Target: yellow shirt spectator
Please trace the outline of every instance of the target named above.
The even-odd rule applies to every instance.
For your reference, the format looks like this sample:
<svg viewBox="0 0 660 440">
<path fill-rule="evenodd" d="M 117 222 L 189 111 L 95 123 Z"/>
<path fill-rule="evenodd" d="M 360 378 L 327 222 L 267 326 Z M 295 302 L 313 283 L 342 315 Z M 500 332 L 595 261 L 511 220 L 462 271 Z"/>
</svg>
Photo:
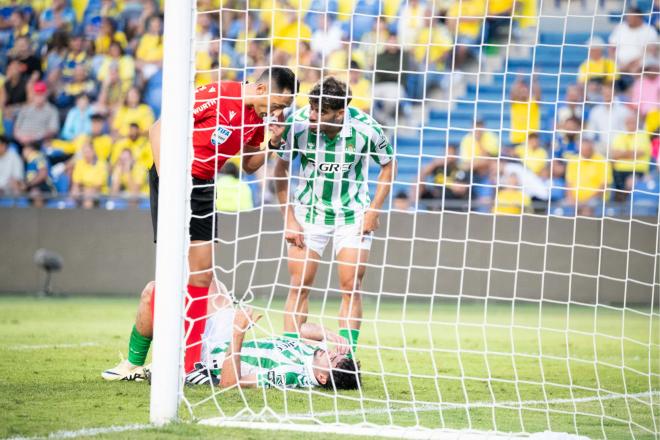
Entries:
<svg viewBox="0 0 660 440">
<path fill-rule="evenodd" d="M 594 152 L 590 158 L 575 156 L 567 156 L 569 159 L 566 168 L 565 178 L 567 186 L 574 194 L 578 202 L 585 202 L 596 196 L 600 196 L 612 179 L 611 168 L 604 156 Z"/>
<path fill-rule="evenodd" d="M 615 136 L 612 143 L 612 154 L 621 153 L 634 154 L 634 158 L 621 158 L 614 160 L 612 167 L 614 171 L 621 172 L 627 172 L 648 173 L 650 168 L 651 152 L 651 144 L 648 134 L 640 132 L 634 133 L 625 133 Z"/>
<path fill-rule="evenodd" d="M 300 19 L 290 16 L 288 20 L 284 22 L 284 24 L 274 29 L 273 36 L 273 46 L 277 49 L 282 50 L 295 57 L 298 49 L 299 40 L 306 40 L 311 43 L 312 32 L 308 25 L 306 24 Z"/>
<path fill-rule="evenodd" d="M 516 156 L 521 158 L 525 167 L 536 174 L 540 175 L 548 162 L 548 153 L 543 147 L 539 146 L 534 148 L 528 145 L 520 145 L 514 149 Z"/>
<path fill-rule="evenodd" d="M 223 175 L 217 178 L 216 186 L 217 188 L 216 210 L 224 212 L 235 212 L 247 210 L 253 208 L 252 193 L 248 184 L 233 176 L 229 175 Z"/>
<path fill-rule="evenodd" d="M 95 43 L 94 45 L 96 54 L 107 54 L 110 48 L 110 44 L 114 41 L 120 44 L 121 48 L 126 48 L 127 44 L 127 39 L 125 33 L 120 31 L 116 31 L 111 37 L 108 35 L 100 35 L 95 39 Z"/>
<path fill-rule="evenodd" d="M 99 160 L 106 162 L 110 161 L 110 157 L 113 147 L 113 141 L 111 135 L 103 134 L 96 136 L 91 136 L 82 134 L 72 141 L 74 152 L 79 152 L 85 143 L 90 142 Z"/>
<path fill-rule="evenodd" d="M 532 202 L 529 195 L 524 194 L 522 190 L 513 188 L 500 187 L 498 188 L 496 202 L 493 208 L 493 213 L 498 214 L 520 215 L 530 207 Z"/>
<path fill-rule="evenodd" d="M 129 132 L 130 126 L 133 123 L 138 125 L 141 132 L 147 132 L 148 130 L 155 121 L 153 112 L 149 106 L 145 104 L 140 104 L 135 107 L 130 107 L 123 105 L 118 109 L 112 124 L 112 129 L 117 132 L 121 136 L 127 136 Z"/>
<path fill-rule="evenodd" d="M 83 188 L 99 188 L 103 193 L 107 192 L 107 182 L 108 178 L 107 163 L 97 159 L 94 163 L 90 163 L 81 158 L 76 161 L 74 166 L 72 178 L 73 184 L 79 185 Z"/>
<path fill-rule="evenodd" d="M 646 116 L 645 123 L 645 131 L 649 134 L 653 133 L 658 134 L 660 130 L 660 109 L 656 109 L 648 112 Z"/>
<path fill-rule="evenodd" d="M 371 82 L 362 76 L 356 83 L 351 83 L 350 86 L 352 93 L 353 98 L 350 105 L 356 107 L 365 112 L 370 114 L 371 110 Z"/>
<path fill-rule="evenodd" d="M 132 188 L 137 188 L 142 195 L 149 195 L 149 187 L 147 178 L 148 176 L 148 170 L 139 163 L 135 162 L 129 171 L 122 170 L 120 166 L 115 166 L 112 176 L 113 187 L 117 187 L 119 191 L 132 192 Z"/>
<path fill-rule="evenodd" d="M 121 81 L 121 88 L 124 93 L 131 87 L 135 74 L 135 64 L 133 58 L 129 56 L 123 56 L 118 59 L 113 58 L 109 56 L 105 56 L 97 72 L 97 79 L 102 84 L 109 75 L 111 66 L 117 65 L 119 77 Z"/>
<path fill-rule="evenodd" d="M 459 36 L 466 37 L 473 39 L 480 37 L 483 23 L 483 18 L 485 14 L 485 2 L 478 0 L 455 0 L 447 12 L 447 16 L 458 20 L 456 27 L 456 31 Z"/>
<path fill-rule="evenodd" d="M 426 60 L 427 54 L 429 64 L 437 63 L 453 48 L 453 40 L 450 35 L 446 32 L 445 27 L 434 26 L 430 28 L 426 27 L 421 30 L 416 41 L 416 45 L 413 49 L 413 53 L 415 58 L 418 63 L 426 64 Z"/>
<path fill-rule="evenodd" d="M 140 136 L 132 140 L 130 137 L 123 138 L 119 140 L 114 144 L 111 155 L 111 164 L 114 166 L 117 162 L 121 153 L 125 149 L 129 149 L 134 157 L 136 162 L 148 170 L 153 165 L 153 157 L 151 149 L 151 144 L 145 136 Z"/>
<path fill-rule="evenodd" d="M 163 40 L 162 35 L 144 34 L 140 39 L 136 52 L 136 57 L 137 59 L 145 62 L 154 63 L 162 61 L 163 57 Z"/>
<path fill-rule="evenodd" d="M 531 102 L 512 102 L 510 115 L 511 121 L 510 141 L 515 144 L 526 142 L 527 134 L 530 131 L 538 131 L 540 124 L 540 117 L 539 106 L 537 102 L 532 100 Z"/>
<path fill-rule="evenodd" d="M 514 0 L 488 0 L 488 16 L 499 15 L 505 15 L 509 16 L 512 15 L 514 6 Z"/>
<path fill-rule="evenodd" d="M 210 56 L 207 52 L 203 51 L 196 51 L 196 61 L 195 68 L 196 66 L 195 83 L 196 87 L 199 87 L 203 85 L 208 84 L 212 82 L 212 76 L 210 71 L 212 66 L 212 60 Z"/>
<path fill-rule="evenodd" d="M 499 146 L 498 137 L 490 131 L 480 130 L 480 136 L 478 137 L 475 132 L 467 134 L 461 141 L 460 146 L 460 157 L 464 168 L 466 167 L 470 168 L 473 160 L 493 156 L 498 156 L 499 152 Z"/>
<path fill-rule="evenodd" d="M 608 82 L 613 82 L 616 78 L 616 66 L 613 60 L 603 57 L 598 60 L 586 59 L 580 66 L 578 79 L 580 83 L 585 83 L 591 80 L 598 79 L 602 79 Z"/>
</svg>

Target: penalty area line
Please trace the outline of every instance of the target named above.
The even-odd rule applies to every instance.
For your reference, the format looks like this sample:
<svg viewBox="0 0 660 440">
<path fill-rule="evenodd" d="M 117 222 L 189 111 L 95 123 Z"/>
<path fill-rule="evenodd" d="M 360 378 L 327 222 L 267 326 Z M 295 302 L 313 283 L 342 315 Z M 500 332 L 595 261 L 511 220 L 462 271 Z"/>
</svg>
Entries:
<svg viewBox="0 0 660 440">
<path fill-rule="evenodd" d="M 66 349 L 71 348 L 90 347 L 100 345 L 96 342 L 81 342 L 83 343 L 71 344 L 22 344 L 12 345 L 1 347 L 9 350 L 31 350 L 54 349 Z"/>
<path fill-rule="evenodd" d="M 147 424 L 133 424 L 129 425 L 92 428 L 85 428 L 73 431 L 65 431 L 67 430 L 52 432 L 52 433 L 40 436 L 28 437 L 11 437 L 5 440 L 47 440 L 70 439 L 84 436 L 88 437 L 106 434 L 120 433 L 130 431 L 142 430 L 155 427 L 155 425 Z"/>
</svg>

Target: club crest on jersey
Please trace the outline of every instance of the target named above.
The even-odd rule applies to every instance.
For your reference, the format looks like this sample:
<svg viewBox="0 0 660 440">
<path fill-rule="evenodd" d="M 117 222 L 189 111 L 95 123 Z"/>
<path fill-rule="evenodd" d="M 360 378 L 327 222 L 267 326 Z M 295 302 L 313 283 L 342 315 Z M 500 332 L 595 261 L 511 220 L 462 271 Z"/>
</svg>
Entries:
<svg viewBox="0 0 660 440">
<path fill-rule="evenodd" d="M 353 153 L 354 151 L 355 153 L 355 143 L 352 141 L 350 141 L 346 143 L 346 150 Z"/>
<path fill-rule="evenodd" d="M 349 163 L 319 163 L 317 167 L 319 172 L 327 173 L 342 172 L 342 173 L 348 171 L 352 165 Z"/>
<path fill-rule="evenodd" d="M 232 131 L 224 127 L 219 126 L 213 134 L 211 138 L 211 142 L 213 146 L 217 146 L 223 144 L 229 138 L 232 133 Z"/>
</svg>

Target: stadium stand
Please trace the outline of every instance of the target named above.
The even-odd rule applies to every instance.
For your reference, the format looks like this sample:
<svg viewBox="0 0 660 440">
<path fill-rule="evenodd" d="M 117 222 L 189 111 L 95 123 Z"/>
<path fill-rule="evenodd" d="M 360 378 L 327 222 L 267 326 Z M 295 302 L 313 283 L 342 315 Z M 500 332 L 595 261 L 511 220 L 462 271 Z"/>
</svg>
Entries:
<svg viewBox="0 0 660 440">
<path fill-rule="evenodd" d="M 197 85 L 220 79 L 251 80 L 261 67 L 274 63 L 295 66 L 306 89 L 322 71 L 350 80 L 357 103 L 387 127 L 398 157 L 399 173 L 393 195 L 412 209 L 469 209 L 498 212 L 496 191 L 497 173 L 509 168 L 507 180 L 525 188 L 529 204 L 516 193 L 504 196 L 521 201 L 521 209 L 572 216 L 577 196 L 577 212 L 586 215 L 657 215 L 660 181 L 657 164 L 659 146 L 658 1 L 640 0 L 632 2 L 600 2 L 610 11 L 608 20 L 596 20 L 593 31 L 565 21 L 557 31 L 558 3 L 529 0 L 491 2 L 491 10 L 484 10 L 484 1 L 364 0 L 308 0 L 304 11 L 297 11 L 298 1 L 249 2 L 256 9 L 245 12 L 245 2 L 225 0 L 221 16 L 219 0 L 199 0 L 196 51 Z M 162 4 L 149 0 L 46 0 L 37 2 L 0 0 L 0 110 L 3 122 L 0 131 L 10 140 L 9 147 L 23 157 L 26 173 L 18 179 L 7 174 L 9 155 L 0 154 L 0 194 L 2 206 L 28 206 L 45 197 L 47 207 L 103 207 L 111 209 L 146 206 L 142 177 L 150 159 L 143 139 L 149 124 L 160 114 L 162 77 Z M 574 164 L 591 162 L 590 150 L 605 163 L 606 204 L 583 201 L 570 183 L 585 185 L 602 195 L 601 182 L 584 182 Z M 273 199 L 261 176 L 246 177 L 257 205 Z M 25 114 L 50 115 L 57 113 L 57 130 L 47 130 Z M 468 197 L 446 197 L 454 178 L 469 188 Z M 605 132 L 603 121 L 615 116 L 621 125 L 616 147 L 614 133 Z M 30 177 L 43 161 L 49 173 L 33 182 Z M 498 138 L 496 148 L 482 145 L 480 139 Z M 616 164 L 627 158 L 625 151 L 634 151 L 634 163 Z M 41 95 L 48 96 L 48 104 L 38 104 Z M 489 133 L 475 136 L 475 129 Z"/>
</svg>

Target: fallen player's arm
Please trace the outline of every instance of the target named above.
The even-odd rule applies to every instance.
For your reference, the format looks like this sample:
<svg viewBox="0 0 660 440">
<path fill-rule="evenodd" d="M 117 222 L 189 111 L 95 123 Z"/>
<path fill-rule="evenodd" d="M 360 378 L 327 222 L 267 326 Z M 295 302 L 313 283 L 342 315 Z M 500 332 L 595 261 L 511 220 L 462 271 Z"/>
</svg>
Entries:
<svg viewBox="0 0 660 440">
<path fill-rule="evenodd" d="M 244 310 L 238 310 L 234 319 L 232 339 L 226 352 L 224 361 L 222 367 L 219 387 L 226 388 L 238 385 L 240 388 L 247 388 L 256 387 L 257 383 L 257 378 L 254 374 L 241 377 L 241 353 L 242 345 L 245 335 L 251 323 L 256 322 L 259 317 L 252 321 L 252 310 L 248 308 Z"/>
<path fill-rule="evenodd" d="M 328 342 L 334 344 L 336 351 L 340 354 L 346 354 L 349 350 L 349 343 L 347 339 L 340 335 L 318 324 L 307 322 L 300 325 L 300 335 L 301 339 L 310 341 L 311 342 Z"/>
</svg>

